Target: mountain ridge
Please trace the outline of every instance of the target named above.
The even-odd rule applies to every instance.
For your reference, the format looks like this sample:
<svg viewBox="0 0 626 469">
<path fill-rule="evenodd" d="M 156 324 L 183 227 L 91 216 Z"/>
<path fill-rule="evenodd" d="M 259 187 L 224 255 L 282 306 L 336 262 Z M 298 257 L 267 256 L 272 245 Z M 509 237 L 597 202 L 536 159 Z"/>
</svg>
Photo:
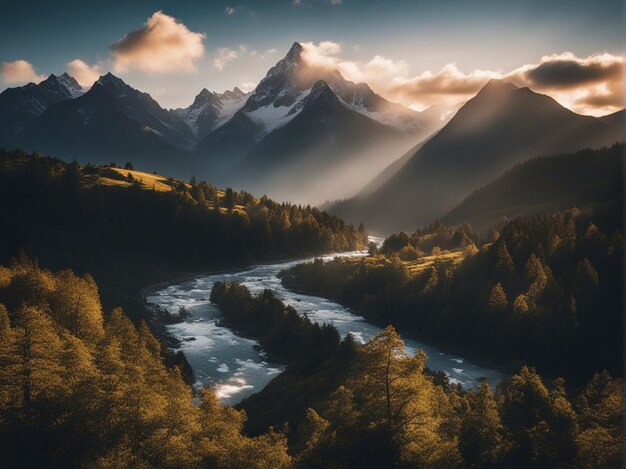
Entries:
<svg viewBox="0 0 626 469">
<path fill-rule="evenodd" d="M 551 97 L 493 79 L 458 110 L 454 117 L 413 155 L 390 179 L 368 196 L 358 195 L 350 200 L 339 203 L 330 211 L 356 221 L 363 221 L 376 230 L 390 230 L 413 229 L 419 225 L 429 223 L 443 216 L 472 191 L 489 182 L 512 165 L 538 155 L 570 152 L 586 147 L 597 148 L 620 141 L 621 129 L 594 117 L 579 115 L 563 107 Z M 398 209 L 392 212 L 388 207 L 392 200 Z"/>
</svg>

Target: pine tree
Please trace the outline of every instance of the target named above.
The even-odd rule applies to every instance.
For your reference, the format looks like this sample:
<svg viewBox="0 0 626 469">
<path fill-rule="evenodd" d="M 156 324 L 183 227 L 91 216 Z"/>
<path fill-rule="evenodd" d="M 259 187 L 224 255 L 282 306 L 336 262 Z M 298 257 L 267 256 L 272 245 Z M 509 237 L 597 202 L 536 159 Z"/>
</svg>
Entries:
<svg viewBox="0 0 626 469">
<path fill-rule="evenodd" d="M 515 266 L 513 260 L 510 255 L 506 244 L 504 241 L 500 241 L 497 248 L 496 255 L 496 264 L 495 266 L 498 273 L 502 276 L 507 276 L 511 273 L 515 271 Z"/>
<path fill-rule="evenodd" d="M 491 290 L 487 299 L 487 306 L 491 311 L 501 313 L 505 311 L 508 305 L 508 299 L 506 294 L 501 284 L 497 283 Z"/>
<path fill-rule="evenodd" d="M 224 201 L 223 200 L 223 205 L 227 210 L 232 212 L 236 204 L 234 192 L 233 192 L 232 188 L 227 188 L 225 192 Z"/>
<path fill-rule="evenodd" d="M 56 288 L 50 299 L 55 317 L 59 323 L 66 327 L 71 333 L 77 337 L 85 340 L 91 344 L 95 344 L 103 337 L 104 333 L 102 308 L 99 299 L 97 286 L 91 275 L 87 274 L 81 279 L 69 270 L 64 270 L 55 275 Z"/>
<path fill-rule="evenodd" d="M 460 435 L 460 450 L 467 465 L 479 467 L 493 467 L 498 465 L 505 449 L 504 430 L 499 414 L 497 404 L 488 383 L 483 380 L 478 391 L 473 397 L 471 409 L 463 419 Z"/>
</svg>

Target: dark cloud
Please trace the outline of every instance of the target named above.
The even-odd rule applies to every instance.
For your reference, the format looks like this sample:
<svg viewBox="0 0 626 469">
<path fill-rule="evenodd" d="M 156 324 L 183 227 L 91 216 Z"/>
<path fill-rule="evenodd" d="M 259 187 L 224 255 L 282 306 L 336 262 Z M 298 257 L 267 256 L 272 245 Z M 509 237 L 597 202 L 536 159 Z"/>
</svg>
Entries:
<svg viewBox="0 0 626 469">
<path fill-rule="evenodd" d="M 573 58 L 568 60 L 559 59 L 557 60 L 544 62 L 526 72 L 526 77 L 530 84 L 544 88 L 563 88 L 578 87 L 582 85 L 596 83 L 604 81 L 612 81 L 616 79 L 621 79 L 623 72 L 623 65 L 620 61 L 614 60 L 583 61 L 583 60 Z"/>
</svg>

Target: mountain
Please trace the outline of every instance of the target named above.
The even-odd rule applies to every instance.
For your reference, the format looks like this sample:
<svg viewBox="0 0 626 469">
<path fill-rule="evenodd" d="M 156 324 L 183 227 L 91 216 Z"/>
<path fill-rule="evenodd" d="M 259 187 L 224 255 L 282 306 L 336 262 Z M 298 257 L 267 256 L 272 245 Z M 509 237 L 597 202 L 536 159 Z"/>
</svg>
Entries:
<svg viewBox="0 0 626 469">
<path fill-rule="evenodd" d="M 390 102 L 374 92 L 366 83 L 356 84 L 345 79 L 338 70 L 315 67 L 306 61 L 303 46 L 296 42 L 287 53 L 267 74 L 231 119 L 200 140 L 195 152 L 199 174 L 209 173 L 222 184 L 244 185 L 280 198 L 287 191 L 274 191 L 278 174 L 288 174 L 297 167 L 309 168 L 322 161 L 340 167 L 355 159 L 354 151 L 381 149 L 383 142 L 391 146 L 376 155 L 363 155 L 361 171 L 354 173 L 351 179 L 356 181 L 353 191 L 392 161 L 395 156 L 405 151 L 433 130 L 433 118 L 429 115 L 425 118 L 419 113 L 401 105 Z M 299 180 L 307 182 L 310 187 L 316 186 L 315 175 L 307 173 L 305 179 L 300 172 Z M 290 200 L 303 200 L 303 189 L 299 186 L 297 192 L 289 195 Z"/>
<path fill-rule="evenodd" d="M 147 93 L 143 93 L 127 85 L 120 79 L 109 73 L 98 80 L 87 93 L 77 98 L 52 104 L 26 129 L 18 135 L 18 144 L 24 148 L 60 155 L 65 159 L 76 159 L 83 162 L 102 163 L 130 161 L 146 170 L 172 171 L 173 175 L 189 177 L 185 168 L 181 168 L 182 148 L 188 147 L 193 138 L 191 130 L 180 118 L 162 108 Z"/>
<path fill-rule="evenodd" d="M 626 128 L 626 109 L 604 116 L 600 117 L 601 121 L 609 125 L 616 126 L 621 126 L 622 130 L 622 141 L 626 137 L 624 129 Z"/>
<path fill-rule="evenodd" d="M 572 154 L 533 158 L 515 166 L 493 181 L 472 193 L 440 220 L 447 225 L 456 225 L 467 222 L 475 229 L 485 231 L 504 218 L 509 219 L 524 215 L 555 212 L 575 207 L 582 209 L 589 206 L 614 201 L 621 202 L 623 191 L 622 168 L 624 149 L 624 144 L 617 144 L 611 147 L 594 150 L 588 149 Z"/>
<path fill-rule="evenodd" d="M 467 194 L 492 180 L 511 166 L 534 156 L 571 152 L 587 147 L 598 148 L 624 139 L 622 127 L 595 117 L 579 115 L 563 107 L 550 97 L 498 80 L 491 80 L 477 95 L 462 106 L 451 120 L 444 127 L 409 158 L 402 168 L 376 190 L 368 194 L 360 194 L 352 199 L 336 204 L 331 211 L 352 220 L 365 222 L 369 228 L 380 231 L 408 229 L 431 222 L 443 216 L 461 201 Z"/>
<path fill-rule="evenodd" d="M 0 93 L 0 145 L 11 146 L 15 136 L 25 128 L 52 104 L 77 97 L 83 94 L 83 90 L 73 77 L 65 73 L 59 76 L 53 74 L 38 84 L 30 83 L 21 87 L 9 88 Z"/>
<path fill-rule="evenodd" d="M 341 190 L 340 195 L 350 195 L 359 189 L 363 180 L 368 178 L 367 167 L 380 167 L 381 154 L 387 150 L 412 143 L 412 137 L 396 129 L 373 120 L 345 105 L 325 81 L 319 80 L 285 117 L 286 123 L 272 131 L 251 149 L 236 168 L 239 183 L 259 192 L 267 192 L 273 197 L 286 200 L 315 203 L 322 202 L 330 190 Z"/>
<path fill-rule="evenodd" d="M 231 118 L 244 104 L 248 95 L 236 87 L 232 90 L 228 90 L 220 94 L 203 89 L 195 98 L 193 103 L 189 107 L 176 109 L 172 111 L 187 124 L 197 139 L 201 139 L 208 135 L 213 130 Z"/>
</svg>

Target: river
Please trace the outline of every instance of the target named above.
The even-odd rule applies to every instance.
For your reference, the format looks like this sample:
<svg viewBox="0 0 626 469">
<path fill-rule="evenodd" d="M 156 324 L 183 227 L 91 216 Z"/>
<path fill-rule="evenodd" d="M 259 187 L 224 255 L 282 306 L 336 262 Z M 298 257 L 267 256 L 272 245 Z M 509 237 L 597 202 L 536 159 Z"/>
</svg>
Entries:
<svg viewBox="0 0 626 469">
<path fill-rule="evenodd" d="M 195 374 L 197 386 L 213 385 L 221 402 L 231 405 L 260 390 L 285 369 L 283 365 L 271 361 L 254 340 L 237 336 L 230 329 L 216 325 L 222 316 L 218 308 L 208 300 L 214 283 L 220 281 L 237 281 L 249 288 L 253 293 L 269 288 L 287 304 L 293 306 L 300 314 L 307 314 L 312 321 L 331 324 L 337 328 L 342 337 L 351 332 L 356 340 L 363 343 L 381 331 L 380 327 L 369 322 L 337 303 L 326 299 L 292 292 L 283 287 L 277 274 L 282 270 L 314 258 L 291 261 L 259 265 L 237 272 L 198 276 L 194 279 L 160 289 L 146 298 L 149 303 L 156 304 L 175 314 L 181 306 L 192 314 L 184 322 L 167 326 L 168 332 L 181 341 L 180 349 L 184 352 Z M 481 378 L 487 378 L 491 385 L 497 384 L 503 376 L 499 371 L 479 366 L 461 356 L 445 353 L 437 348 L 411 339 L 405 339 L 407 350 L 412 353 L 418 348 L 424 350 L 428 356 L 427 366 L 433 370 L 446 372 L 451 381 L 473 389 Z M 356 251 L 320 257 L 325 259 L 366 255 L 366 251 Z"/>
</svg>

